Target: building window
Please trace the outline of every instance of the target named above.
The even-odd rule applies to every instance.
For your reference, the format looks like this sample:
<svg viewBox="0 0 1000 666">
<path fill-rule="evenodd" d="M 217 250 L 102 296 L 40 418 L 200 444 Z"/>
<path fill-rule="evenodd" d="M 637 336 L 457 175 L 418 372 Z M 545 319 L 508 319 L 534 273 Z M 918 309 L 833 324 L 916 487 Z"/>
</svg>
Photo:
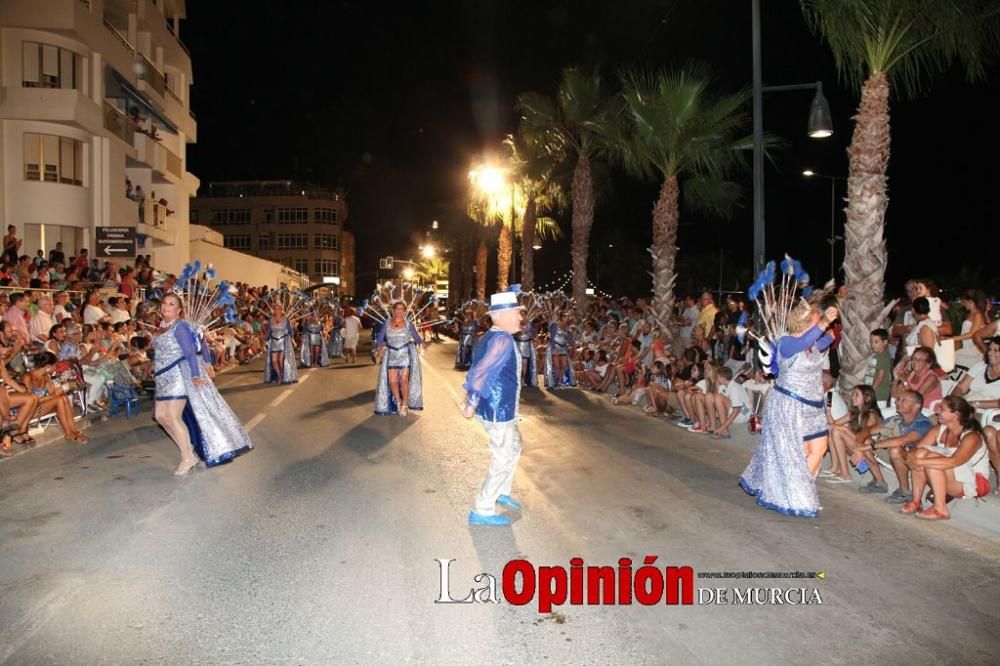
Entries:
<svg viewBox="0 0 1000 666">
<path fill-rule="evenodd" d="M 270 224 L 274 222 L 274 216 L 275 210 L 272 208 L 267 208 L 263 210 L 264 218 L 264 224 Z"/>
<path fill-rule="evenodd" d="M 296 249 L 308 249 L 308 234 L 301 233 L 303 234 L 277 234 L 277 246 L 279 250 Z"/>
<path fill-rule="evenodd" d="M 250 225 L 250 209 L 246 209 L 218 209 L 210 211 L 210 223 L 217 226 L 232 225 Z"/>
<path fill-rule="evenodd" d="M 260 251 L 273 250 L 274 248 L 273 236 L 270 234 L 262 234 L 258 236 L 258 250 Z"/>
<path fill-rule="evenodd" d="M 308 274 L 308 259 L 293 259 L 293 267 L 296 271 L 304 274 Z"/>
<path fill-rule="evenodd" d="M 277 222 L 280 224 L 303 224 L 308 223 L 308 208 L 277 208 Z"/>
<path fill-rule="evenodd" d="M 23 153 L 25 180 L 56 182 L 83 186 L 83 143 L 70 138 L 44 134 L 24 133 Z"/>
<path fill-rule="evenodd" d="M 25 41 L 22 45 L 22 87 L 79 89 L 81 77 L 81 57 L 72 51 L 41 43 Z"/>
<path fill-rule="evenodd" d="M 338 249 L 338 237 L 333 234 L 316 234 L 314 240 L 314 249 L 333 250 Z"/>
<path fill-rule="evenodd" d="M 315 261 L 315 274 L 323 276 L 339 276 L 339 263 L 337 260 L 319 259 Z"/>
<path fill-rule="evenodd" d="M 224 235 L 224 246 L 227 248 L 237 250 L 251 250 L 251 236 L 248 234 L 237 234 L 233 235 Z"/>
<path fill-rule="evenodd" d="M 314 209 L 314 222 L 322 224 L 337 224 L 337 211 L 334 209 L 322 208 Z"/>
</svg>

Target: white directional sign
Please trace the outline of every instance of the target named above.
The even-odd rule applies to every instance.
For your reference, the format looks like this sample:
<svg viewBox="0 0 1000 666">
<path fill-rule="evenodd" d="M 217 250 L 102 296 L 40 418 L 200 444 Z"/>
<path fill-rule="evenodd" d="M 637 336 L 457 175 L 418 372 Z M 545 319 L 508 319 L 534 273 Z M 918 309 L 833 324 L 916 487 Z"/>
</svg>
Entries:
<svg viewBox="0 0 1000 666">
<path fill-rule="evenodd" d="M 103 258 L 131 258 L 136 256 L 137 246 L 136 231 L 134 227 L 96 227 L 96 257 Z"/>
</svg>

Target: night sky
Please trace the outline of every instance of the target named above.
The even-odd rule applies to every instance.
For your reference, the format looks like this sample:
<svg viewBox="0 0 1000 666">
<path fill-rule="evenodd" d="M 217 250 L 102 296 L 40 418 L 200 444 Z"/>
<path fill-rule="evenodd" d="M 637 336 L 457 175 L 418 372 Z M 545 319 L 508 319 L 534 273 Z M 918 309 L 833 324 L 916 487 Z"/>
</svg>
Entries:
<svg viewBox="0 0 1000 666">
<path fill-rule="evenodd" d="M 564 66 L 598 67 L 612 92 L 622 66 L 662 67 L 697 59 L 712 65 L 720 91 L 734 91 L 751 83 L 750 3 L 730 0 L 578 2 L 474 0 L 405 3 L 191 0 L 181 34 L 192 53 L 195 78 L 193 105 L 199 125 L 199 143 L 190 149 L 190 169 L 205 183 L 217 180 L 299 178 L 347 190 L 350 228 L 358 235 L 358 273 L 376 268 L 378 256 L 410 257 L 434 218 L 447 230 L 462 228 L 468 167 L 486 152 L 499 152 L 501 138 L 516 128 L 515 97 L 530 90 L 552 95 Z M 886 233 L 890 247 L 889 290 L 898 291 L 906 277 L 929 276 L 958 289 L 996 278 L 991 241 L 984 234 L 993 217 L 998 166 L 994 155 L 995 115 L 987 100 L 998 96 L 997 78 L 971 85 L 958 71 L 937 80 L 917 101 L 893 100 L 890 199 Z M 821 281 L 829 277 L 830 182 L 802 178 L 804 168 L 844 177 L 857 92 L 839 80 L 829 49 L 806 28 L 796 2 L 763 1 L 763 68 L 765 85 L 822 81 L 834 114 L 835 136 L 821 141 L 804 136 L 811 92 L 765 95 L 764 129 L 789 143 L 767 168 L 766 212 L 768 256 L 791 252 Z M 650 213 L 659 184 L 636 182 L 612 170 L 597 211 L 591 247 L 602 246 L 600 287 L 609 291 L 641 295 L 649 290 Z M 746 175 L 744 208 L 729 222 L 681 212 L 681 290 L 718 284 L 721 252 L 724 288 L 746 287 L 752 247 L 752 190 Z M 562 218 L 565 241 L 546 244 L 535 265 L 540 284 L 569 268 L 569 213 Z M 835 222 L 842 235 L 843 215 L 839 202 Z"/>
</svg>

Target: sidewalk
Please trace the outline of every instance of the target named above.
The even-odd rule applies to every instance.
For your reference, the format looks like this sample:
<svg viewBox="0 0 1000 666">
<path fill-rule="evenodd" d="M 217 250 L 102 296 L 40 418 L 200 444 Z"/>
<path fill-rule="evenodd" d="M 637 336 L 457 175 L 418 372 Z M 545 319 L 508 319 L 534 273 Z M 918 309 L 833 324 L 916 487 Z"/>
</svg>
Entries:
<svg viewBox="0 0 1000 666">
<path fill-rule="evenodd" d="M 991 494 L 982 499 L 958 499 L 949 504 L 951 520 L 941 522 L 971 535 L 1000 544 L 1000 496 Z M 885 503 L 884 498 L 898 488 L 898 482 L 890 466 L 883 465 L 882 470 L 889 488 L 889 492 L 882 494 L 861 493 L 858 488 L 872 480 L 870 474 L 860 475 L 852 468 L 853 484 L 832 484 L 817 480 L 821 493 L 835 492 L 849 495 L 857 501 L 866 503 L 870 510 L 880 508 L 888 512 L 898 512 L 901 505 Z M 650 421 L 676 432 L 678 436 L 711 441 L 713 445 L 732 445 L 752 454 L 758 445 L 759 435 L 749 433 L 745 425 L 734 425 L 730 430 L 733 438 L 726 440 L 711 440 L 709 436 L 691 433 L 674 425 L 676 421 L 666 418 L 650 419 Z M 888 462 L 887 456 L 883 454 L 879 459 Z"/>
</svg>

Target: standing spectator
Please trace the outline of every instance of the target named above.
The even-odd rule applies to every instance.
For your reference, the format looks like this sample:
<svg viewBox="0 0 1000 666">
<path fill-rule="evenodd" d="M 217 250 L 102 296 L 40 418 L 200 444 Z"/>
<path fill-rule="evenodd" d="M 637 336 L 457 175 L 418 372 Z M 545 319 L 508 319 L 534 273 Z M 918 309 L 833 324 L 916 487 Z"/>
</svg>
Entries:
<svg viewBox="0 0 1000 666">
<path fill-rule="evenodd" d="M 356 316 L 355 312 L 352 308 L 348 308 L 344 321 L 344 343 L 345 363 L 357 363 L 357 347 L 359 335 L 362 325 L 360 319 Z"/>
<path fill-rule="evenodd" d="M 872 387 L 881 406 L 886 406 L 891 397 L 892 377 L 892 360 L 888 351 L 888 345 L 889 333 L 884 329 L 875 329 L 870 336 L 870 343 L 873 353 L 869 358 L 863 383 Z"/>
<path fill-rule="evenodd" d="M 707 347 L 714 325 L 716 315 L 718 311 L 712 294 L 708 292 L 704 292 L 700 298 L 701 311 L 693 334 L 693 338 L 697 344 L 707 351 Z"/>
<path fill-rule="evenodd" d="M 61 241 L 56 243 L 55 248 L 49 252 L 48 261 L 50 265 L 59 264 L 65 264 L 65 255 L 63 251 L 63 245 Z"/>
<path fill-rule="evenodd" d="M 88 250 L 86 248 L 82 248 L 75 260 L 75 266 L 78 270 L 80 275 L 84 276 L 80 279 L 86 279 L 84 275 L 88 266 L 89 262 Z"/>
<path fill-rule="evenodd" d="M 2 257 L 4 261 L 17 265 L 19 259 L 22 240 L 17 238 L 16 233 L 17 230 L 15 225 L 9 225 L 7 234 L 3 240 L 3 253 Z"/>
<path fill-rule="evenodd" d="M 697 304 L 693 295 L 688 294 L 684 299 L 683 304 L 683 310 L 681 316 L 681 327 L 679 332 L 679 336 L 684 348 L 688 348 L 693 344 L 692 339 L 694 328 L 700 317 L 700 309 Z"/>
</svg>

